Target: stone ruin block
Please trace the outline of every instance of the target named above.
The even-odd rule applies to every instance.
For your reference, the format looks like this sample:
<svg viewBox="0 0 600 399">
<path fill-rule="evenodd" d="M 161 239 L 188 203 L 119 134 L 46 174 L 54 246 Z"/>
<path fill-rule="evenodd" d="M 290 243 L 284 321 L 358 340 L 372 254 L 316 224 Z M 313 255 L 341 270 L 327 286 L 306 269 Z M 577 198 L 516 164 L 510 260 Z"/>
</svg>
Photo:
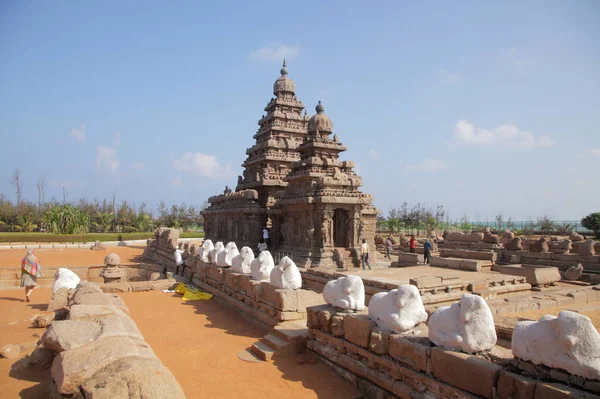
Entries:
<svg viewBox="0 0 600 399">
<path fill-rule="evenodd" d="M 368 349 L 371 335 L 371 330 L 377 325 L 369 317 L 367 314 L 349 314 L 344 317 L 344 334 L 346 340 L 364 348 Z"/>
<path fill-rule="evenodd" d="M 255 301 L 257 300 L 260 295 L 261 291 L 261 282 L 257 281 L 251 279 L 251 276 L 247 275 L 240 275 L 238 278 L 238 282 L 241 293 Z"/>
<path fill-rule="evenodd" d="M 557 267 L 539 267 L 524 265 L 493 265 L 492 270 L 501 273 L 509 275 L 526 277 L 526 283 L 537 286 L 553 284 L 561 280 L 561 276 Z"/>
<path fill-rule="evenodd" d="M 420 277 L 410 278 L 408 283 L 415 286 L 420 289 L 424 289 L 429 288 L 438 287 L 442 285 L 442 277 L 436 276 L 418 276 Z"/>
<path fill-rule="evenodd" d="M 424 263 L 424 256 L 423 254 L 403 252 L 400 252 L 398 256 L 398 265 L 401 266 L 413 266 L 415 265 Z"/>
<path fill-rule="evenodd" d="M 447 258 L 432 256 L 430 263 L 431 266 L 439 267 L 443 267 L 462 270 L 473 271 L 481 271 L 484 261 L 476 260 L 471 260 L 452 258 Z"/>
<path fill-rule="evenodd" d="M 475 251 L 456 249 L 442 249 L 440 255 L 440 256 L 445 257 L 481 260 L 485 260 L 489 261 L 496 262 L 498 254 L 492 251 Z"/>
</svg>

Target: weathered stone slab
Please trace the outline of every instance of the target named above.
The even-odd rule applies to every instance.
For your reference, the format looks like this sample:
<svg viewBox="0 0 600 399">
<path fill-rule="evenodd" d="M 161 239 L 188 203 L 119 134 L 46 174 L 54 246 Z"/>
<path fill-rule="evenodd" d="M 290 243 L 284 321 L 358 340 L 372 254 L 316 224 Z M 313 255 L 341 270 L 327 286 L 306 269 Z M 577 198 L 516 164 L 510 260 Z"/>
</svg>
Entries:
<svg viewBox="0 0 600 399">
<path fill-rule="evenodd" d="M 477 395 L 492 399 L 502 366 L 493 363 L 464 353 L 447 351 L 437 347 L 431 349 L 431 369 L 434 376 L 439 379 L 453 386 Z"/>
<path fill-rule="evenodd" d="M 493 265 L 492 270 L 505 274 L 525 277 L 527 282 L 532 285 L 545 285 L 552 284 L 558 281 L 560 281 L 561 277 L 559 270 L 555 267 L 530 267 L 518 265 Z"/>
<path fill-rule="evenodd" d="M 398 335 L 391 335 L 389 339 L 389 347 L 388 352 L 391 357 L 417 370 L 426 371 L 431 351 L 430 347 L 410 340 Z"/>
<path fill-rule="evenodd" d="M 57 355 L 52 364 L 51 373 L 56 385 L 58 391 L 63 394 L 74 394 L 78 392 L 80 386 L 97 372 L 112 363 L 118 360 L 131 357 L 156 359 L 151 347 L 143 341 L 134 339 L 127 337 L 110 337 L 105 339 L 99 340 L 78 348 L 62 352 Z"/>
<path fill-rule="evenodd" d="M 375 323 L 371 320 L 367 314 L 352 314 L 344 317 L 344 335 L 346 340 L 362 347 L 368 348 L 371 335 L 371 330 L 375 327 Z"/>
<path fill-rule="evenodd" d="M 102 330 L 100 325 L 94 321 L 88 320 L 65 320 L 53 322 L 43 335 L 41 339 L 44 347 L 51 349 L 58 353 L 80 347 L 89 343 L 97 339 L 100 335 Z"/>
<path fill-rule="evenodd" d="M 432 256 L 430 264 L 431 266 L 440 267 L 444 267 L 462 270 L 475 271 L 481 271 L 482 267 L 483 261 L 477 260 L 465 259 L 451 258 L 447 258 Z"/>
<path fill-rule="evenodd" d="M 529 378 L 503 370 L 499 374 L 497 389 L 497 399 L 533 399 L 536 387 L 537 381 L 533 379 Z"/>
<path fill-rule="evenodd" d="M 456 249 L 442 249 L 440 255 L 443 257 L 457 258 L 466 259 L 485 260 L 495 262 L 497 261 L 497 253 L 492 251 L 475 251 Z"/>
<path fill-rule="evenodd" d="M 402 265 L 415 265 L 424 263 L 424 255 L 422 254 L 414 253 L 400 252 L 398 255 L 398 263 Z"/>
</svg>

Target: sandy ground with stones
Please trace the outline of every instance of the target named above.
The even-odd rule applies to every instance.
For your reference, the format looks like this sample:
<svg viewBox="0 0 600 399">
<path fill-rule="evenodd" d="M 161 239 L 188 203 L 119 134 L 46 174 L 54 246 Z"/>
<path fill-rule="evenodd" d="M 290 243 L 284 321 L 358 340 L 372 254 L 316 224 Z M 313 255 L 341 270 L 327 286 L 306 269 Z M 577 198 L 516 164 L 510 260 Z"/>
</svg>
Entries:
<svg viewBox="0 0 600 399">
<path fill-rule="evenodd" d="M 119 255 L 122 263 L 139 263 L 143 261 L 142 256 L 145 245 L 138 246 L 108 247 L 107 250 L 95 251 L 88 249 L 36 249 L 34 253 L 38 258 L 42 266 L 52 267 L 89 266 L 94 266 L 103 265 L 104 257 L 109 253 L 115 253 Z M 13 249 L 9 250 L 0 250 L 0 267 L 5 268 L 20 268 L 22 258 L 26 255 L 26 250 L 22 249 Z"/>
<path fill-rule="evenodd" d="M 273 362 L 246 362 L 238 358 L 238 353 L 249 347 L 266 333 L 246 321 L 237 312 L 212 301 L 182 302 L 179 296 L 157 292 L 121 294 L 134 320 L 147 341 L 161 360 L 173 373 L 189 398 L 257 398 L 351 398 L 359 394 L 351 385 L 336 375 L 324 364 L 297 363 L 303 356 L 275 358 Z M 42 334 L 44 330 L 31 328 L 29 320 L 33 315 L 44 309 L 51 296 L 51 289 L 45 288 L 33 291 L 31 303 L 22 302 L 23 290 L 10 290 L 0 291 L 0 346 L 11 343 L 24 343 L 38 339 L 34 334 Z M 45 398 L 50 378 L 49 370 L 38 367 L 16 373 L 9 370 L 18 359 L 0 359 L 0 382 L 2 398 Z"/>
</svg>

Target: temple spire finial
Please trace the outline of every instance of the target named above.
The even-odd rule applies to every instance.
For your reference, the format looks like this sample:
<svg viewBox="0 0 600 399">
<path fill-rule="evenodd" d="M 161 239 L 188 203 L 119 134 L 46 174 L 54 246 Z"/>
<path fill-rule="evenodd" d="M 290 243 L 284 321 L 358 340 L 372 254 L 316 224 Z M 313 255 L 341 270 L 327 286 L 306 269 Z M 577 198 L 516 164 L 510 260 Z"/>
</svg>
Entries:
<svg viewBox="0 0 600 399">
<path fill-rule="evenodd" d="M 319 99 L 317 106 L 315 108 L 316 112 L 319 113 L 319 114 L 324 112 L 324 107 Z"/>
<path fill-rule="evenodd" d="M 288 73 L 285 57 L 283 60 L 283 65 L 281 71 L 280 71 L 282 76 L 287 75 Z"/>
</svg>

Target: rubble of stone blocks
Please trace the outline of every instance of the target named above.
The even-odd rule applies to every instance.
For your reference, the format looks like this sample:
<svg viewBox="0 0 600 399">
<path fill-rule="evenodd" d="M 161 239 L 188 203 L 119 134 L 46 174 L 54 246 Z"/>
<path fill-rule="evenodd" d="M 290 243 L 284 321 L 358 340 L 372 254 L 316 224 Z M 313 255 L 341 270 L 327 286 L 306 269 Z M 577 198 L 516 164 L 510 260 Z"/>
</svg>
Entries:
<svg viewBox="0 0 600 399">
<path fill-rule="evenodd" d="M 514 251 L 503 250 L 501 256 L 501 260 L 506 263 L 527 264 L 557 267 L 559 270 L 564 271 L 570 267 L 580 264 L 584 267 L 585 272 L 600 272 L 600 255 L 580 255 L 576 253 L 560 254 L 548 252 Z"/>
<path fill-rule="evenodd" d="M 478 232 L 467 234 L 459 232 L 446 233 L 443 241 L 439 243 L 440 250 L 453 249 L 460 249 L 480 251 L 500 251 L 502 247 L 501 239 L 496 239 L 494 235 L 485 234 L 482 232 Z"/>
<path fill-rule="evenodd" d="M 399 252 L 398 257 L 396 262 L 392 262 L 392 267 L 396 267 L 413 266 L 424 263 L 424 254 L 405 252 Z"/>
<path fill-rule="evenodd" d="M 88 397 L 111 398 L 136 396 L 148 398 L 185 398 L 183 391 L 171 372 L 158 359 L 137 328 L 135 323 L 129 316 L 129 310 L 119 296 L 103 293 L 99 286 L 85 282 L 79 288 L 70 290 L 64 287 L 54 294 L 50 306 L 68 310 L 65 319 L 53 321 L 41 338 L 42 345 L 56 353 L 51 368 L 52 383 L 50 397 Z"/>
<path fill-rule="evenodd" d="M 179 240 L 179 229 L 166 228 L 162 227 L 155 230 L 155 238 L 149 240 L 143 253 L 143 257 L 151 260 L 157 263 L 162 264 L 167 266 L 167 271 L 172 272 L 176 272 L 176 267 L 174 253 L 175 249 L 178 248 Z"/>
<path fill-rule="evenodd" d="M 528 399 L 551 398 L 595 398 L 596 387 L 590 382 L 582 388 L 571 387 L 558 381 L 537 380 L 528 376 L 513 366 L 510 353 L 506 359 L 498 356 L 472 355 L 436 347 L 425 337 L 407 337 L 382 331 L 366 314 L 350 314 L 337 312 L 332 306 L 322 305 L 307 309 L 307 324 L 309 331 L 308 349 L 319 355 L 320 359 L 343 377 L 364 391 L 367 397 L 387 398 L 398 397 L 404 398 L 429 397 L 448 399 L 453 398 L 521 398 Z"/>
<path fill-rule="evenodd" d="M 430 266 L 449 268 L 453 269 L 470 271 L 479 272 L 485 269 L 489 270 L 492 265 L 491 261 L 478 260 L 472 259 L 450 258 L 438 256 L 432 256 L 430 262 Z"/>
<path fill-rule="evenodd" d="M 197 259 L 194 263 L 194 271 L 192 277 L 192 282 L 208 292 L 214 295 L 216 299 L 224 301 L 265 324 L 272 326 L 284 321 L 293 320 L 302 320 L 306 318 L 306 307 L 324 303 L 321 293 L 305 289 L 280 289 L 271 285 L 269 281 L 259 281 L 253 280 L 251 275 L 238 273 L 229 268 L 220 268 Z"/>
</svg>

